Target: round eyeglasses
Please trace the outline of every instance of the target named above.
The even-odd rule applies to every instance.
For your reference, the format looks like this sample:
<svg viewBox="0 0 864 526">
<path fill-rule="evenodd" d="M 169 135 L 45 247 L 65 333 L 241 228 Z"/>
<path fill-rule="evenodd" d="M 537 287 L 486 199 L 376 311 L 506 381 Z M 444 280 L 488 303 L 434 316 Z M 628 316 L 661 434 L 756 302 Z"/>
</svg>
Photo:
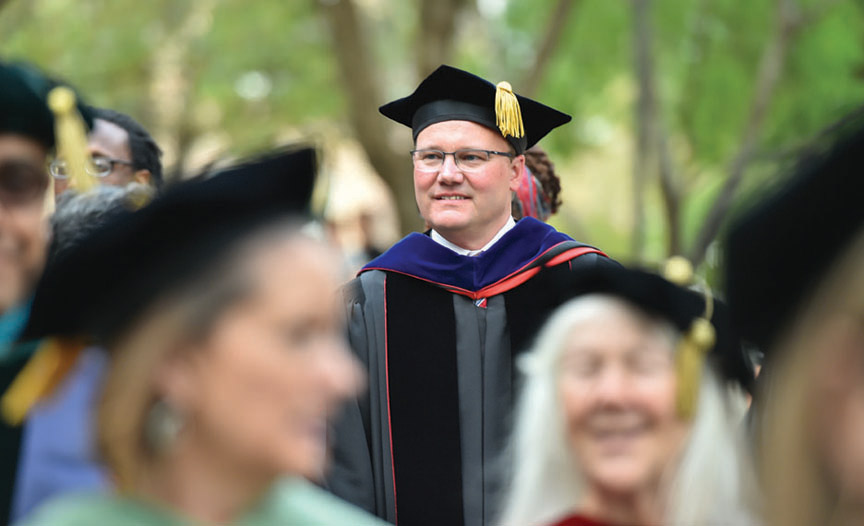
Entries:
<svg viewBox="0 0 864 526">
<path fill-rule="evenodd" d="M 87 173 L 96 177 L 105 177 L 113 171 L 116 164 L 126 165 L 132 167 L 133 163 L 129 161 L 122 160 L 104 157 L 94 157 L 86 168 Z M 68 167 L 66 161 L 61 159 L 54 159 L 49 166 L 49 173 L 56 179 L 68 179 Z"/>
<path fill-rule="evenodd" d="M 491 159 L 493 155 L 504 156 L 511 160 L 516 156 L 512 153 L 480 149 L 460 149 L 453 152 L 445 152 L 441 150 L 433 149 L 421 149 L 419 150 L 411 150 L 411 154 L 415 169 L 426 172 L 433 172 L 439 170 L 443 164 L 447 155 L 452 155 L 455 163 L 458 168 L 464 171 L 470 172 L 480 170 Z"/>
</svg>

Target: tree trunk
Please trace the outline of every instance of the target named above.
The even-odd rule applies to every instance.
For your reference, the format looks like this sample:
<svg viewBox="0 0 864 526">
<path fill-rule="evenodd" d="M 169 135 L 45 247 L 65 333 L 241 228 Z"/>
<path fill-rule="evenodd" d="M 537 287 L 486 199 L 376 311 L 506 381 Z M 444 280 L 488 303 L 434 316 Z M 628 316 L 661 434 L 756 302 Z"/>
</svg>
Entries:
<svg viewBox="0 0 864 526">
<path fill-rule="evenodd" d="M 656 144 L 655 135 L 655 98 L 653 78 L 653 58 L 651 46 L 652 39 L 650 14 L 651 0 L 632 0 L 633 8 L 633 51 L 635 75 L 638 86 L 637 99 L 634 112 L 635 144 L 632 167 L 633 197 L 633 229 L 631 243 L 631 257 L 633 261 L 641 261 L 644 255 L 645 235 L 645 222 L 644 197 L 646 184 L 654 164 L 652 160 Z"/>
<path fill-rule="evenodd" d="M 356 137 L 366 152 L 370 162 L 394 194 L 399 217 L 401 231 L 405 233 L 422 228 L 422 222 L 416 210 L 413 187 L 412 168 L 408 152 L 410 148 L 410 133 L 405 131 L 404 151 L 394 151 L 386 141 L 392 124 L 377 112 L 377 107 L 383 102 L 379 82 L 380 76 L 368 54 L 370 48 L 355 6 L 351 0 L 318 2 L 330 25 L 333 44 L 348 98 L 350 120 Z"/>
<path fill-rule="evenodd" d="M 761 133 L 766 113 L 783 71 L 790 43 L 800 23 L 800 14 L 795 0 L 778 0 L 774 30 L 770 40 L 763 50 L 757 74 L 756 83 L 745 127 L 735 156 L 729 170 L 729 174 L 719 194 L 712 205 L 701 227 L 690 255 L 691 260 L 695 266 L 703 261 L 709 246 L 718 234 L 724 218 L 732 204 L 735 193 L 751 161 Z"/>
<path fill-rule="evenodd" d="M 667 227 L 667 254 L 671 256 L 681 252 L 680 241 L 681 230 L 680 219 L 680 190 L 675 174 L 675 168 L 668 141 L 656 88 L 656 78 L 654 69 L 653 24 L 651 18 L 651 4 L 649 0 L 635 0 L 634 21 L 634 50 L 637 85 L 639 90 L 636 115 L 637 145 L 634 157 L 634 218 L 636 222 L 634 226 L 633 255 L 636 260 L 641 259 L 644 248 L 644 190 L 648 179 L 654 174 L 655 160 L 659 176 Z"/>
<path fill-rule="evenodd" d="M 176 21 L 167 25 L 164 36 L 159 39 L 152 56 L 149 93 L 153 110 L 153 135 L 163 152 L 163 165 L 174 167 L 172 172 L 166 175 L 167 180 L 175 179 L 183 172 L 186 153 L 189 142 L 185 136 L 189 133 L 188 120 L 190 113 L 189 94 L 195 80 L 189 77 L 188 57 L 190 48 L 196 39 L 206 34 L 209 29 L 215 4 L 214 0 L 201 0 L 187 6 L 172 3 L 166 4 L 166 11 L 163 15 L 163 20 Z"/>
<path fill-rule="evenodd" d="M 418 78 L 425 78 L 440 65 L 451 62 L 457 16 L 467 0 L 423 0 L 420 9 L 419 29 L 417 45 L 417 66 Z"/>
<path fill-rule="evenodd" d="M 531 98 L 535 97 L 545 75 L 550 60 L 559 44 L 568 20 L 569 15 L 576 3 L 576 0 L 558 0 L 548 19 L 543 34 L 543 38 L 538 48 L 533 67 L 526 74 L 520 85 L 520 94 Z"/>
</svg>

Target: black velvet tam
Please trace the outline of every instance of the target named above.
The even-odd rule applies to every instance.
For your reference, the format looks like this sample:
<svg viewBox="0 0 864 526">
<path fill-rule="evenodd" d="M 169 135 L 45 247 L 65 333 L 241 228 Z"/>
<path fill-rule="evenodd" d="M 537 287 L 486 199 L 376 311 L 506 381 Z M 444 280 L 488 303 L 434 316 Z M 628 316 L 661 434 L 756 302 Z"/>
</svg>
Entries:
<svg viewBox="0 0 864 526">
<path fill-rule="evenodd" d="M 558 282 L 555 293 L 559 295 L 558 303 L 562 304 L 570 299 L 590 294 L 610 295 L 624 300 L 651 316 L 668 321 L 682 333 L 688 332 L 695 320 L 706 316 L 706 299 L 704 294 L 675 284 L 654 273 L 642 270 L 610 265 L 600 266 L 563 276 Z M 716 343 L 707 356 L 717 365 L 719 371 L 726 379 L 737 382 L 747 389 L 751 389 L 754 377 L 750 362 L 731 323 L 726 305 L 714 298 L 711 322 L 715 329 Z"/>
<path fill-rule="evenodd" d="M 0 133 L 13 133 L 32 138 L 48 148 L 53 148 L 55 141 L 54 117 L 47 103 L 48 94 L 54 88 L 61 85 L 57 80 L 50 78 L 32 66 L 25 63 L 9 63 L 0 61 Z M 88 127 L 92 127 L 92 113 L 76 95 L 78 110 Z"/>
<path fill-rule="evenodd" d="M 155 300 L 191 278 L 200 275 L 232 250 L 246 235 L 270 222 L 308 213 L 316 173 L 316 153 L 311 148 L 284 151 L 228 169 L 210 177 L 200 177 L 171 186 L 139 211 L 124 211 L 49 264 L 37 287 L 29 321 L 20 339 L 24 341 L 46 336 L 90 336 L 107 340 L 121 333 Z"/>
<path fill-rule="evenodd" d="M 864 226 L 864 106 L 820 135 L 805 152 L 788 181 L 769 197 L 750 209 L 733 224 L 727 240 L 726 261 L 726 280 L 727 296 L 734 319 L 744 337 L 766 352 L 788 326 L 834 263 Z"/>
<path fill-rule="evenodd" d="M 378 110 L 388 118 L 412 128 L 414 139 L 428 125 L 451 120 L 464 120 L 474 122 L 498 131 L 495 110 L 496 85 L 468 72 L 446 65 L 442 65 L 422 81 L 413 94 L 381 106 Z M 525 137 L 505 137 L 514 147 L 518 154 L 535 144 L 553 129 L 570 121 L 571 116 L 516 93 L 524 125 Z"/>
</svg>

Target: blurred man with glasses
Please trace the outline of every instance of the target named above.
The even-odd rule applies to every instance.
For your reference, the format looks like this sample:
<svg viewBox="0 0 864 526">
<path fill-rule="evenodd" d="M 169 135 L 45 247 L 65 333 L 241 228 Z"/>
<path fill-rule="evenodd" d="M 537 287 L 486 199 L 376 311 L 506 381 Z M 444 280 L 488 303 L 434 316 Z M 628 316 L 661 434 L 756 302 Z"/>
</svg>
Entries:
<svg viewBox="0 0 864 526">
<path fill-rule="evenodd" d="M 94 126 L 88 136 L 88 149 L 93 161 L 88 170 L 102 185 L 123 186 L 135 182 L 153 187 L 158 190 L 162 185 L 161 150 L 146 129 L 131 117 L 117 111 L 101 108 L 91 108 L 94 116 Z M 55 195 L 60 195 L 68 186 L 66 163 L 63 159 L 54 159 L 50 166 L 50 172 L 54 179 Z"/>
<path fill-rule="evenodd" d="M 49 185 L 47 159 L 54 146 L 54 118 L 46 102 L 47 93 L 58 84 L 27 64 L 0 63 L 0 317 L 0 344 L 9 342 L 16 334 L 14 328 L 26 314 L 26 300 L 42 269 L 46 253 L 49 229 L 45 209 L 45 193 Z"/>
<path fill-rule="evenodd" d="M 55 146 L 54 117 L 46 102 L 49 92 L 59 84 L 28 64 L 0 62 L 0 391 L 4 391 L 20 371 L 33 349 L 33 345 L 13 345 L 29 316 L 30 297 L 44 265 L 50 233 L 46 200 L 50 179 L 47 160 Z M 0 521 L 8 523 L 19 467 L 19 455 L 28 440 L 30 429 L 26 426 L 14 426 L 0 422 L 0 509 Z M 89 111 L 79 103 L 78 110 L 88 123 L 92 122 Z"/>
<path fill-rule="evenodd" d="M 394 523 L 418 525 L 478 526 L 490 524 L 495 518 L 501 457 L 514 395 L 515 361 L 544 315 L 560 301 L 548 280 L 557 274 L 614 263 L 597 249 L 578 242 L 530 216 L 516 222 L 511 214 L 511 195 L 519 186 L 525 163 L 524 151 L 553 129 L 571 120 L 568 115 L 515 93 L 507 82 L 494 84 L 462 70 L 443 65 L 423 81 L 411 95 L 380 107 L 381 114 L 413 129 L 414 147 L 411 153 L 416 203 L 429 231 L 410 234 L 366 266 L 347 287 L 350 342 L 368 370 L 369 392 L 347 407 L 335 431 L 334 463 L 327 485 L 336 494 Z"/>
</svg>

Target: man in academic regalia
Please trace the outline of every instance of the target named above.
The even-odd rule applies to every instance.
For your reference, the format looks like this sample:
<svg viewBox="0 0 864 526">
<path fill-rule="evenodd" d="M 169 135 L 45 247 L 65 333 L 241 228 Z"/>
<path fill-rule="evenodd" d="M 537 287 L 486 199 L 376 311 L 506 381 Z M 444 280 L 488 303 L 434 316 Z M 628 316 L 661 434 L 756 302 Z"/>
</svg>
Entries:
<svg viewBox="0 0 864 526">
<path fill-rule="evenodd" d="M 599 250 L 576 241 L 531 217 L 515 222 L 511 215 L 511 193 L 518 188 L 525 161 L 523 153 L 554 128 L 570 121 L 570 116 L 513 92 L 505 81 L 496 86 L 472 74 L 443 65 L 422 82 L 413 94 L 380 107 L 381 114 L 412 128 L 415 196 L 421 214 L 431 229 L 424 234 L 412 233 L 364 267 L 347 288 L 350 341 L 369 372 L 369 392 L 347 408 L 335 430 L 334 466 L 327 484 L 334 493 L 392 522 L 407 525 L 485 526 L 494 519 L 504 443 L 514 396 L 514 361 L 554 300 L 544 287 L 555 274 L 613 263 Z"/>
</svg>

